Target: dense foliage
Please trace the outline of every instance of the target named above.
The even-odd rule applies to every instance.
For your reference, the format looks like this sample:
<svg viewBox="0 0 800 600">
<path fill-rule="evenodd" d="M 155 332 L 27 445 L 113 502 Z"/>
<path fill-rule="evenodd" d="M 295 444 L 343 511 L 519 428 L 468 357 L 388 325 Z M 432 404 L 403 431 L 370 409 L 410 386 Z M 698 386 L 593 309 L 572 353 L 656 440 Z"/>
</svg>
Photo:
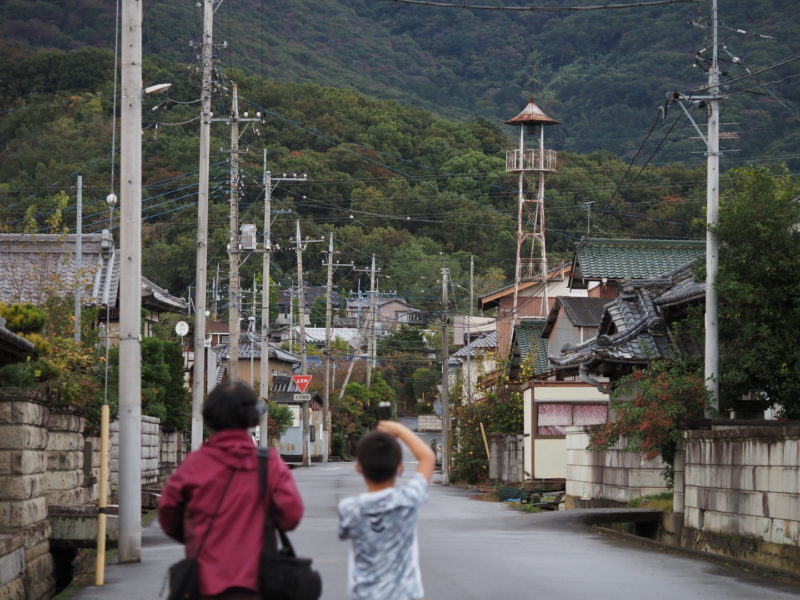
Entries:
<svg viewBox="0 0 800 600">
<path fill-rule="evenodd" d="M 452 455 L 452 477 L 454 481 L 473 483 L 486 479 L 488 475 L 488 461 L 481 423 L 487 436 L 494 434 L 519 434 L 523 432 L 523 403 L 522 394 L 518 392 L 511 392 L 507 390 L 489 393 L 485 399 L 471 404 L 456 403 L 453 407 L 457 435 L 453 436 Z"/>
<path fill-rule="evenodd" d="M 719 224 L 716 230 L 720 240 L 718 286 L 720 321 L 720 389 L 722 406 L 727 406 L 744 397 L 778 406 L 785 418 L 800 419 L 800 352 L 793 334 L 800 326 L 800 228 L 800 209 L 797 199 L 800 194 L 800 181 L 785 170 L 762 168 L 734 170 L 731 174 L 733 188 L 722 198 Z"/>
<path fill-rule="evenodd" d="M 379 371 L 373 374 L 371 386 L 367 386 L 358 382 L 350 383 L 345 387 L 342 398 L 334 400 L 332 404 L 332 421 L 334 425 L 332 436 L 333 450 L 336 455 L 350 456 L 354 454 L 356 445 L 361 436 L 373 427 L 379 418 L 378 409 L 379 403 L 388 402 L 394 407 L 396 398 L 395 392 L 382 377 Z"/>
<path fill-rule="evenodd" d="M 495 289 L 513 276 L 516 183 L 505 174 L 503 153 L 512 143 L 496 125 L 480 119 L 452 123 L 416 108 L 313 85 L 280 84 L 230 71 L 227 79 L 239 82 L 242 110 L 261 111 L 266 123 L 245 130 L 240 143 L 246 148 L 240 207 L 242 222 L 263 223 L 261 148 L 266 144 L 272 172 L 307 173 L 309 182 L 280 185 L 273 194 L 273 242 L 283 247 L 294 234 L 295 220 L 299 214 L 304 235 L 317 239 L 333 230 L 338 261 L 364 266 L 374 252 L 379 269 L 391 279 L 381 281 L 381 289 L 395 290 L 420 309 L 436 307 L 440 291 L 436 284 L 443 264 L 449 266 L 459 306 L 465 301 L 470 255 L 474 255 L 477 293 Z M 74 223 L 74 204 L 64 206 L 58 190 L 70 190 L 79 171 L 84 177 L 84 232 L 107 227 L 109 215 L 104 200 L 109 189 L 112 92 L 110 52 L 96 49 L 29 52 L 0 45 L 0 98 L 8 109 L 0 115 L 0 221 L 11 231 L 22 231 L 29 216 L 42 222 L 59 210 L 64 224 Z M 197 104 L 179 104 L 197 99 L 197 81 L 179 65 L 156 59 L 144 61 L 145 82 L 172 81 L 170 97 L 145 98 L 143 231 L 145 275 L 174 293 L 185 296 L 194 279 L 197 158 Z M 586 228 L 586 201 L 595 201 L 592 218 L 602 235 L 692 236 L 700 233 L 693 222 L 701 208 L 705 181 L 702 168 L 655 167 L 629 178 L 611 207 L 606 204 L 625 166 L 610 153 L 598 152 L 588 155 L 561 154 L 559 171 L 549 178 L 547 203 L 548 249 L 552 256 L 567 256 Z M 226 128 L 214 124 L 212 146 L 209 264 L 226 269 L 228 178 Z M 275 251 L 272 271 L 279 286 L 286 288 L 294 271 L 294 251 Z M 324 265 L 309 255 L 306 260 L 308 284 L 324 284 Z M 358 287 L 360 273 L 339 269 L 336 283 L 342 292 Z M 241 269 L 242 286 L 249 290 L 260 269 L 259 260 L 248 260 Z M 231 99 L 218 89 L 214 101 L 214 113 L 227 114 Z M 361 289 L 368 289 L 368 276 L 360 281 Z"/>
<path fill-rule="evenodd" d="M 557 147 L 577 153 L 610 148 L 619 155 L 633 151 L 668 91 L 704 84 L 705 53 L 692 69 L 696 52 L 708 47 L 705 28 L 708 5 L 694 4 L 576 13 L 513 13 L 412 6 L 377 0 L 328 0 L 274 3 L 240 0 L 224 4 L 216 14 L 215 41 L 226 41 L 229 47 L 218 50 L 220 66 L 281 80 L 353 89 L 371 95 L 417 105 L 450 117 L 481 116 L 497 121 L 514 116 L 531 92 L 563 125 L 552 130 Z M 114 3 L 91 0 L 8 0 L 0 14 L 2 39 L 36 47 L 70 49 L 86 45 L 114 47 Z M 736 76 L 794 54 L 800 10 L 796 0 L 753 0 L 720 4 L 723 78 Z M 746 157 L 795 151 L 799 135 L 786 129 L 797 117 L 791 99 L 800 96 L 798 79 L 790 79 L 766 89 L 753 80 L 737 87 L 750 90 L 727 101 L 725 122 L 735 123 L 743 135 L 736 145 Z M 197 51 L 188 42 L 199 42 L 202 4 L 191 0 L 147 4 L 144 10 L 145 55 L 165 57 L 186 64 L 195 63 Z M 685 119 L 669 151 L 685 160 L 689 151 L 700 151 L 699 145 L 685 139 L 694 135 Z M 762 82 L 778 81 L 791 74 L 791 67 L 764 75 Z M 575 0 L 555 0 L 547 5 L 586 4 Z M 82 62 L 78 71 L 90 71 L 97 66 Z M 499 4 L 512 6 L 526 3 L 510 0 Z M 68 70 L 57 77 L 74 77 Z"/>
<path fill-rule="evenodd" d="M 681 431 L 687 428 L 687 420 L 702 418 L 706 408 L 708 396 L 699 365 L 687 363 L 679 360 L 654 361 L 646 370 L 637 369 L 619 381 L 612 394 L 610 405 L 613 420 L 598 426 L 591 433 L 591 449 L 606 449 L 622 441 L 628 451 L 642 451 L 646 459 L 661 457 L 667 465 L 666 478 L 671 484 L 671 474 L 676 446 L 681 437 Z"/>
</svg>

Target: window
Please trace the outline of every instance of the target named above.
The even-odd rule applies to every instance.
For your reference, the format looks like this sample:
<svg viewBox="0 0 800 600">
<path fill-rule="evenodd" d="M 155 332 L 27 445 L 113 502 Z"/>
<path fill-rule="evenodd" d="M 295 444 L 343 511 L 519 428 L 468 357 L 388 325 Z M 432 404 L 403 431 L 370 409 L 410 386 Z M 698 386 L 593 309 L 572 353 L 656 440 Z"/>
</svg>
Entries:
<svg viewBox="0 0 800 600">
<path fill-rule="evenodd" d="M 538 403 L 537 408 L 537 435 L 549 436 L 565 435 L 565 428 L 571 426 L 602 424 L 608 420 L 608 404 L 551 403 Z"/>
</svg>

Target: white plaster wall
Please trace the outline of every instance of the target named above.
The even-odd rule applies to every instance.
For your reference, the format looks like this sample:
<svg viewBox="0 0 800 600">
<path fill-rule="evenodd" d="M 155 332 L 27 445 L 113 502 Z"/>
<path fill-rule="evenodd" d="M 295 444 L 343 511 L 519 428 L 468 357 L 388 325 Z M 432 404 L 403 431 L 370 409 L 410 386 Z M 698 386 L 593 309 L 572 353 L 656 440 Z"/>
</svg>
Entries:
<svg viewBox="0 0 800 600">
<path fill-rule="evenodd" d="M 557 478 L 562 479 L 566 478 L 566 441 L 563 437 L 554 439 L 536 439 L 533 444 L 534 450 L 533 457 L 534 461 L 533 474 L 536 479 L 553 479 Z"/>
</svg>

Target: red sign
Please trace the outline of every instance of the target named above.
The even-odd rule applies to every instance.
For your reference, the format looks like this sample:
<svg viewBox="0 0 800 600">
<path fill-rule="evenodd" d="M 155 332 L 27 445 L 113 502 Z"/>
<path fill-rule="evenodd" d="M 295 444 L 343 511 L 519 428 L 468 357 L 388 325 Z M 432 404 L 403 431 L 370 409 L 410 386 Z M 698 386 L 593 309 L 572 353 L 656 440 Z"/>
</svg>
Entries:
<svg viewBox="0 0 800 600">
<path fill-rule="evenodd" d="M 304 393 L 308 386 L 312 378 L 312 375 L 293 375 L 292 378 L 295 384 L 300 391 L 300 393 Z"/>
</svg>

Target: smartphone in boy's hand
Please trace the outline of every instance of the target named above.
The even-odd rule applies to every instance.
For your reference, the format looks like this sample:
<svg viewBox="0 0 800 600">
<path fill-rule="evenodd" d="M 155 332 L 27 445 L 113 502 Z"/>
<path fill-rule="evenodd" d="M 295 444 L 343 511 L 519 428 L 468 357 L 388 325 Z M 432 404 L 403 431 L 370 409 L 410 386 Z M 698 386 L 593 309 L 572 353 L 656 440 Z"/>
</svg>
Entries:
<svg viewBox="0 0 800 600">
<path fill-rule="evenodd" d="M 377 406 L 377 417 L 379 421 L 390 420 L 392 416 L 392 406 L 390 402 L 386 401 L 380 401 Z"/>
</svg>

